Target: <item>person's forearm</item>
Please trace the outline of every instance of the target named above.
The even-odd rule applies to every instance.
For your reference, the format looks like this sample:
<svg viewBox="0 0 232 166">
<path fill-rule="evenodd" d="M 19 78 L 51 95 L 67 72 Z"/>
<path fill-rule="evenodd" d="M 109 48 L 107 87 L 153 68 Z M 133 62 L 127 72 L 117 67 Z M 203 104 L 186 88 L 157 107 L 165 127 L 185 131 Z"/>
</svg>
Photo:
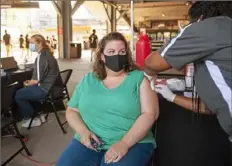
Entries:
<svg viewBox="0 0 232 166">
<path fill-rule="evenodd" d="M 152 115 L 147 113 L 143 113 L 143 114 L 139 116 L 139 117 L 136 121 L 132 127 L 128 132 L 123 138 L 121 141 L 123 141 L 129 148 L 136 144 L 137 143 L 146 136 L 152 127 L 154 123 L 157 118 L 155 115 Z"/>
<path fill-rule="evenodd" d="M 193 103 L 191 98 L 188 98 L 184 96 L 176 95 L 173 102 L 176 104 L 189 110 L 192 110 L 193 106 Z"/>
<path fill-rule="evenodd" d="M 168 65 L 170 64 L 166 64 L 168 63 L 162 58 L 164 57 L 161 57 L 158 51 L 154 51 L 156 52 L 152 52 L 145 60 L 145 65 L 144 69 L 145 73 L 152 76 L 157 74 L 158 73 L 166 70 L 171 68 L 172 67 Z"/>
<path fill-rule="evenodd" d="M 74 111 L 69 108 L 67 108 L 66 113 L 66 118 L 70 126 L 74 131 L 80 135 L 82 135 L 82 133 L 89 131 L 89 130 L 84 123 L 81 117 L 79 112 Z"/>
</svg>

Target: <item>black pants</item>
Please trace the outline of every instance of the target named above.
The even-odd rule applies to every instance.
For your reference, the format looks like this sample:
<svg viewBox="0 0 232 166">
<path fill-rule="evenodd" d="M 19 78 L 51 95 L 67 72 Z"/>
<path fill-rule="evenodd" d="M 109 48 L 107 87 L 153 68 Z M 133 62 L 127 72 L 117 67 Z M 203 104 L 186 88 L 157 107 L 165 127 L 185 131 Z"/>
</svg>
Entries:
<svg viewBox="0 0 232 166">
<path fill-rule="evenodd" d="M 232 141 L 230 144 L 230 148 L 229 161 L 228 166 L 232 166 Z"/>
</svg>

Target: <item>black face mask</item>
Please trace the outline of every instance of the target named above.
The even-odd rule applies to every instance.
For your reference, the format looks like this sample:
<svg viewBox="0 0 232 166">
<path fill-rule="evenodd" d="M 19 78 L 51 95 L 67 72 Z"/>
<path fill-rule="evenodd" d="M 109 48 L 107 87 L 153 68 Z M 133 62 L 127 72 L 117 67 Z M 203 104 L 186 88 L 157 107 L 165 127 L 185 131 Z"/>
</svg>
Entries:
<svg viewBox="0 0 232 166">
<path fill-rule="evenodd" d="M 126 55 L 116 55 L 110 56 L 104 55 L 105 59 L 105 63 L 106 67 L 110 69 L 115 72 L 118 72 L 125 68 L 128 64 L 128 56 Z"/>
</svg>

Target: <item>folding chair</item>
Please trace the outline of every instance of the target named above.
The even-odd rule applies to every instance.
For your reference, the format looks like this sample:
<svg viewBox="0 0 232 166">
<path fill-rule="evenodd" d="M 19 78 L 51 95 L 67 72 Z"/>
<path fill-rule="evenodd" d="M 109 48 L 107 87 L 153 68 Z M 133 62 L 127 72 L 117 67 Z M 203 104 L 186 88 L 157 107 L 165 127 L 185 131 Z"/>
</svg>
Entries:
<svg viewBox="0 0 232 166">
<path fill-rule="evenodd" d="M 43 104 L 44 106 L 46 102 L 47 103 L 51 104 L 52 108 L 52 112 L 54 113 L 58 123 L 63 133 L 65 134 L 67 133 L 64 128 L 63 125 L 67 123 L 67 121 L 66 121 L 62 123 L 57 113 L 57 110 L 55 104 L 56 103 L 64 100 L 67 99 L 69 100 L 70 97 L 69 96 L 67 88 L 67 84 L 72 72 L 72 70 L 70 69 L 67 70 L 63 71 L 58 75 L 57 74 L 57 78 L 52 84 L 51 89 L 50 89 L 46 98 L 44 101 L 41 101 L 42 106 Z M 52 95 L 52 91 L 54 87 L 55 84 L 60 81 L 60 77 L 61 75 L 62 84 L 63 88 L 62 86 L 63 91 L 62 95 L 58 97 L 56 97 Z M 31 124 L 35 117 L 36 117 L 37 113 L 35 113 L 35 114 L 32 118 L 28 127 L 29 130 L 31 128 Z M 49 112 L 48 112 L 45 117 L 46 121 L 48 117 L 48 115 L 51 113 Z"/>
<path fill-rule="evenodd" d="M 70 100 L 70 98 L 67 87 L 67 84 L 71 76 L 73 70 L 72 69 L 69 69 L 65 70 L 60 72 L 60 73 L 62 81 L 64 85 L 64 99 L 66 99 Z"/>
<path fill-rule="evenodd" d="M 6 87 L 1 88 L 1 95 L 5 97 L 1 97 L 1 104 L 2 102 L 1 109 L 1 130 L 8 128 L 8 129 L 15 130 L 16 138 L 18 138 L 20 140 L 22 147 L 19 149 L 10 157 L 4 162 L 0 165 L 4 166 L 8 163 L 23 150 L 25 150 L 27 155 L 30 156 L 32 156 L 27 147 L 24 141 L 23 142 L 23 137 L 20 133 L 17 126 L 16 121 L 13 117 L 6 117 L 2 116 L 3 112 L 6 111 L 11 111 L 13 104 L 13 100 L 14 94 L 18 86 L 18 83 L 14 83 L 14 84 L 9 85 Z"/>
</svg>

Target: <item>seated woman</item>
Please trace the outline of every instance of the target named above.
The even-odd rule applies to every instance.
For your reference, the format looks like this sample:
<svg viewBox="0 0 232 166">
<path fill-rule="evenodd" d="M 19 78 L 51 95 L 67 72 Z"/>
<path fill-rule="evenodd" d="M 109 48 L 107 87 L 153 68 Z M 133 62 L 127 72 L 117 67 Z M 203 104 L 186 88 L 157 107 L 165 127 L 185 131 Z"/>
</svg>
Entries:
<svg viewBox="0 0 232 166">
<path fill-rule="evenodd" d="M 59 66 L 50 49 L 46 42 L 45 38 L 41 35 L 37 34 L 32 36 L 30 40 L 29 49 L 34 52 L 39 53 L 35 61 L 32 79 L 24 82 L 25 87 L 17 91 L 15 96 L 15 100 L 20 111 L 21 115 L 24 119 L 23 127 L 28 127 L 30 119 L 38 108 L 33 102 L 43 100 L 46 96 L 51 88 L 54 81 L 56 82 L 52 90 L 53 94 L 56 96 L 61 95 L 62 91 L 62 81 L 59 72 Z M 35 118 L 32 123 L 31 127 L 42 125 L 40 119 Z M 43 116 L 41 121 L 45 121 Z"/>
<path fill-rule="evenodd" d="M 115 166 L 145 166 L 149 159 L 153 151 L 156 146 L 151 129 L 154 122 L 158 116 L 158 103 L 156 93 L 151 90 L 149 80 L 144 77 L 143 71 L 139 71 L 133 62 L 130 50 L 126 40 L 122 34 L 114 32 L 107 35 L 100 41 L 95 55 L 93 71 L 85 75 L 83 79 L 79 82 L 69 103 L 66 113 L 66 118 L 71 127 L 76 133 L 74 138 L 63 153 L 57 163 L 57 166 L 73 166 L 77 165 L 82 166 L 93 165 L 106 166 L 104 165 Z"/>
</svg>

